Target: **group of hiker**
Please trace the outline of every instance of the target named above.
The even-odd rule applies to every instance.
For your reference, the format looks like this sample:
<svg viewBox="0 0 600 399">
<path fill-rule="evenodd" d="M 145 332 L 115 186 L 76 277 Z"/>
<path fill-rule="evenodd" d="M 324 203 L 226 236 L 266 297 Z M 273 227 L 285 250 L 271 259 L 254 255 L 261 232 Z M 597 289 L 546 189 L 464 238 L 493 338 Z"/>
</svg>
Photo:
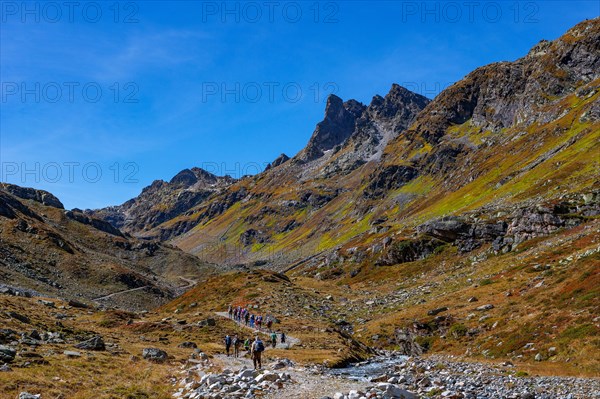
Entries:
<svg viewBox="0 0 600 399">
<path fill-rule="evenodd" d="M 248 308 L 240 306 L 234 306 L 230 305 L 228 311 L 229 317 L 239 323 L 245 324 L 245 325 L 262 331 L 265 326 L 267 331 L 272 331 L 272 326 L 274 321 L 272 317 L 268 316 L 263 317 L 262 315 L 255 315 L 250 312 Z"/>
<path fill-rule="evenodd" d="M 239 323 L 263 332 L 270 331 L 270 344 L 274 349 L 277 345 L 278 334 L 272 328 L 274 319 L 268 316 L 264 317 L 251 314 L 247 308 L 239 306 L 229 306 L 228 314 L 230 318 Z M 233 347 L 233 357 L 239 357 L 242 346 L 247 353 L 249 353 L 253 361 L 255 370 L 262 368 L 262 353 L 265 349 L 265 345 L 257 332 L 252 343 L 249 338 L 244 339 L 236 334 L 232 336 L 226 335 L 224 340 L 227 356 L 229 356 Z M 281 345 L 286 343 L 286 336 L 284 332 L 279 332 Z"/>
<path fill-rule="evenodd" d="M 254 367 L 256 369 L 262 368 L 262 353 L 265 349 L 264 343 L 257 334 L 251 343 L 249 338 L 245 339 L 238 337 L 237 333 L 233 337 L 227 334 L 224 340 L 226 349 L 227 356 L 230 356 L 231 349 L 233 346 L 233 356 L 237 358 L 240 356 L 240 350 L 243 345 L 247 353 L 249 353 L 253 361 Z"/>
</svg>

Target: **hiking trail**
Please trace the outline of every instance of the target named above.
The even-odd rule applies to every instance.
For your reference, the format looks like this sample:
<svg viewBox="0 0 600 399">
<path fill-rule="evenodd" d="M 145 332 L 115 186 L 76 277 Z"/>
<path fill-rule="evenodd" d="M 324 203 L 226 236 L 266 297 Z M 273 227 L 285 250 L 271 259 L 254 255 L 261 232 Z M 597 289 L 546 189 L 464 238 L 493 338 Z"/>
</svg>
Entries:
<svg viewBox="0 0 600 399">
<path fill-rule="evenodd" d="M 255 328 L 248 326 L 229 317 L 228 312 L 215 312 L 215 314 L 236 323 L 239 326 L 249 330 L 253 331 L 254 334 L 259 333 L 269 338 L 264 340 L 265 344 L 265 349 L 269 350 L 273 348 L 270 344 L 270 332 L 266 331 L 261 331 Z M 277 345 L 275 349 L 288 349 L 295 345 L 299 344 L 301 342 L 299 339 L 289 335 L 286 332 L 286 343 L 281 345 L 280 340 L 280 334 L 277 335 Z"/>
</svg>

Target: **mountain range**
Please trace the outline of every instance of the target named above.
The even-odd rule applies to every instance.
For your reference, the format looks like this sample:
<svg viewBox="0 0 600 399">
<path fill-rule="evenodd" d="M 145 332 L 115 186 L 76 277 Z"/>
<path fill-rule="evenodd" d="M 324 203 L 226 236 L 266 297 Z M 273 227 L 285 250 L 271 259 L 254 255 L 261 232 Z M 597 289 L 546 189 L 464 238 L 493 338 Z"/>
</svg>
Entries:
<svg viewBox="0 0 600 399">
<path fill-rule="evenodd" d="M 291 159 L 283 153 L 259 175 L 237 179 L 218 177 L 197 168 L 182 171 L 169 182 L 156 181 L 135 198 L 122 205 L 85 213 L 106 221 L 136 237 L 166 241 L 205 260 L 220 264 L 259 264 L 279 271 L 308 260 L 316 265 L 338 257 L 367 259 L 375 263 L 389 263 L 401 260 L 388 251 L 398 245 L 429 248 L 416 250 L 408 259 L 427 257 L 432 239 L 453 243 L 465 250 L 494 242 L 496 250 L 505 251 L 516 248 L 520 242 L 595 215 L 598 207 L 599 77 L 599 25 L 597 19 L 581 23 L 553 42 L 541 41 L 525 56 L 513 62 L 497 62 L 475 70 L 431 100 L 395 84 L 384 97 L 376 95 L 368 105 L 331 95 L 328 99 L 323 120 L 318 123 L 306 147 Z M 430 234 L 436 226 L 454 226 L 460 230 Z"/>
<path fill-rule="evenodd" d="M 369 105 L 331 95 L 326 104 L 323 120 L 318 123 L 306 147 L 293 157 L 282 154 L 261 173 L 237 179 L 217 176 L 199 168 L 184 169 L 168 182 L 157 180 L 125 204 L 96 210 L 64 210 L 61 201 L 48 192 L 5 184 L 0 187 L 0 269 L 3 287 L 17 287 L 42 294 L 134 309 L 152 308 L 165 303 L 208 276 L 232 270 L 267 269 L 278 272 L 292 272 L 320 280 L 369 279 L 387 267 L 425 261 L 439 253 L 473 258 L 517 254 L 542 239 L 583 225 L 588 249 L 597 239 L 600 204 L 600 19 L 581 22 L 555 41 L 541 41 L 523 57 L 513 62 L 499 62 L 478 68 L 431 100 L 395 84 L 385 96 L 375 95 Z"/>
</svg>

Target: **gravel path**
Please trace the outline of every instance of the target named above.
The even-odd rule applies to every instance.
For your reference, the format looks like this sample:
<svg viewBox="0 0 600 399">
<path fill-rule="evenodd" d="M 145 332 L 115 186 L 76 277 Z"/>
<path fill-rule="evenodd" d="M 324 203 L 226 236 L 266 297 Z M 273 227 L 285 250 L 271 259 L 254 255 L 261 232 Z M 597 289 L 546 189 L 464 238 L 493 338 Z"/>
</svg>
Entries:
<svg viewBox="0 0 600 399">
<path fill-rule="evenodd" d="M 283 389 L 276 391 L 267 393 L 263 398 L 270 399 L 316 399 L 328 396 L 332 398 L 335 392 L 348 392 L 352 390 L 360 390 L 366 384 L 341 378 L 333 377 L 329 375 L 320 375 L 312 373 L 304 369 L 299 368 L 297 369 L 289 369 L 285 370 L 290 374 L 294 383 L 290 385 L 286 385 Z"/>
<path fill-rule="evenodd" d="M 268 337 L 270 337 L 270 332 L 258 330 L 258 329 L 247 326 L 244 323 L 238 322 L 230 318 L 227 312 L 215 312 L 215 314 L 221 317 L 226 318 L 234 322 L 239 326 L 252 331 L 255 333 L 259 333 Z M 286 334 L 286 344 L 281 344 L 278 336 L 277 348 L 289 348 L 300 343 L 299 339 L 292 336 Z M 266 345 L 270 342 L 270 338 L 265 341 L 265 346 L 266 350 L 271 349 L 271 345 Z"/>
</svg>

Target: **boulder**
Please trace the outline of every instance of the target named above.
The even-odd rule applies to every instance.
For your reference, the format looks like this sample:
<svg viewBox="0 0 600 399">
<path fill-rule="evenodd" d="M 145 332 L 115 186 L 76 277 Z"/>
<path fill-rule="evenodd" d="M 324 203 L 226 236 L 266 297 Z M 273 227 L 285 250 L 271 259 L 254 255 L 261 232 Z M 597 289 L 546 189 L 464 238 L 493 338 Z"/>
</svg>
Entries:
<svg viewBox="0 0 600 399">
<path fill-rule="evenodd" d="M 0 361 L 5 363 L 9 363 L 13 361 L 16 355 L 16 350 L 10 347 L 2 345 L 0 345 Z"/>
<path fill-rule="evenodd" d="M 256 383 L 260 383 L 264 381 L 275 382 L 279 377 L 278 375 L 273 373 L 265 372 L 266 373 L 260 375 L 255 378 Z"/>
<path fill-rule="evenodd" d="M 162 363 L 168 360 L 168 355 L 165 351 L 155 348 L 145 348 L 142 353 L 142 357 L 147 360 L 158 363 Z"/>
<path fill-rule="evenodd" d="M 105 350 L 105 345 L 103 340 L 101 336 L 96 336 L 92 338 L 75 345 L 76 348 L 84 350 L 103 351 Z"/>
<path fill-rule="evenodd" d="M 196 348 L 198 347 L 196 343 L 195 342 L 187 341 L 178 345 L 179 348 Z"/>
<path fill-rule="evenodd" d="M 216 324 L 216 322 L 214 318 L 209 318 L 202 320 L 197 324 L 202 327 L 205 326 L 215 326 Z"/>
<path fill-rule="evenodd" d="M 7 315 L 12 318 L 22 322 L 28 324 L 30 323 L 30 319 L 26 316 L 25 316 L 13 311 L 9 311 L 8 313 L 7 311 Z"/>
<path fill-rule="evenodd" d="M 72 307 L 77 308 L 85 309 L 90 308 L 90 306 L 84 303 L 74 300 L 69 300 L 68 305 Z"/>
<path fill-rule="evenodd" d="M 384 399 L 419 399 L 416 395 L 410 392 L 400 388 L 398 386 L 391 384 L 387 384 L 383 396 Z"/>
<path fill-rule="evenodd" d="M 448 308 L 446 307 L 441 307 L 439 308 L 433 309 L 428 311 L 427 314 L 431 316 L 434 316 L 442 312 L 444 312 L 448 310 Z"/>
<path fill-rule="evenodd" d="M 240 371 L 238 374 L 238 378 L 254 378 L 257 374 L 257 372 L 253 370 L 249 369 L 247 369 Z"/>
</svg>

